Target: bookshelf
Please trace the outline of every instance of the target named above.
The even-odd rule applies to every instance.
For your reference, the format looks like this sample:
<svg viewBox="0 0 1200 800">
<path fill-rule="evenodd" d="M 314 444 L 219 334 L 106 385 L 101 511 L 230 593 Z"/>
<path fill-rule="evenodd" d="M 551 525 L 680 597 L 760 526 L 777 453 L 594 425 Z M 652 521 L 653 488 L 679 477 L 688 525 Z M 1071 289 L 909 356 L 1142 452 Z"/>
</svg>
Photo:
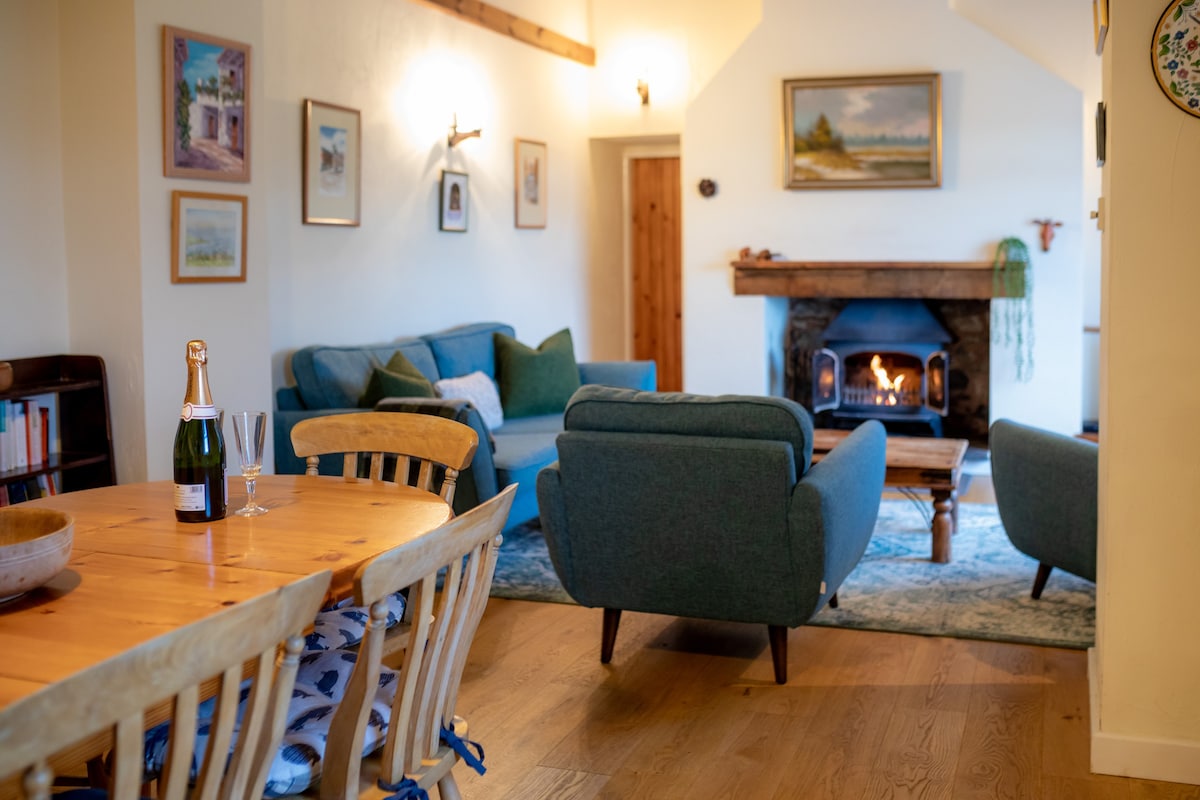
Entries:
<svg viewBox="0 0 1200 800">
<path fill-rule="evenodd" d="M 16 485 L 47 484 L 52 480 L 58 493 L 116 484 L 105 365 L 101 357 L 86 355 L 55 355 L 10 360 L 13 370 L 13 385 L 0 393 L 0 401 L 20 402 L 31 400 L 50 409 L 45 418 L 48 425 L 45 437 L 48 453 L 41 463 L 26 464 L 0 471 L 0 485 L 10 490 Z"/>
</svg>

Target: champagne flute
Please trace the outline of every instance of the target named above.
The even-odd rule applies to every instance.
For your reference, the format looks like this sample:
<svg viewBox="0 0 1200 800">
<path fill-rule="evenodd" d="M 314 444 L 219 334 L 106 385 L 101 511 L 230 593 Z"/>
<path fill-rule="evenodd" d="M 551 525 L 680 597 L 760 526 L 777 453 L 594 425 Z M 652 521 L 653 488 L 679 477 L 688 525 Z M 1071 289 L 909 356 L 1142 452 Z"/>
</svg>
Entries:
<svg viewBox="0 0 1200 800">
<path fill-rule="evenodd" d="M 267 513 L 268 509 L 257 505 L 255 501 L 256 480 L 261 470 L 266 426 L 266 412 L 243 411 L 231 415 L 241 466 L 241 471 L 246 483 L 247 495 L 247 502 L 245 506 L 235 511 L 236 516 L 257 516 Z"/>
</svg>

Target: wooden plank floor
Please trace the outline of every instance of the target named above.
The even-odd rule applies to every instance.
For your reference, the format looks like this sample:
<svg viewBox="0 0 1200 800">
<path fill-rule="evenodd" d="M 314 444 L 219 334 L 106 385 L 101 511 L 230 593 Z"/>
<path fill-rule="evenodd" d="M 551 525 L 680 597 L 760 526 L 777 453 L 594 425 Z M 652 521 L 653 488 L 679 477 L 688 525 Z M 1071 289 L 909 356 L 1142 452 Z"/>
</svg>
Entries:
<svg viewBox="0 0 1200 800">
<path fill-rule="evenodd" d="M 487 774 L 482 777 L 461 765 L 455 771 L 466 800 L 570 800 L 650 798 L 799 800 L 1028 798 L 1032 800 L 1200 798 L 1200 787 L 1089 774 L 1089 724 L 1086 655 L 1083 651 L 805 626 L 789 632 L 789 682 L 775 686 L 765 628 L 625 612 L 611 665 L 598 663 L 601 611 L 566 605 L 493 599 L 477 634 L 457 705 L 486 751 Z M 988 479 L 976 477 L 963 491 L 964 498 L 989 498 Z"/>
</svg>

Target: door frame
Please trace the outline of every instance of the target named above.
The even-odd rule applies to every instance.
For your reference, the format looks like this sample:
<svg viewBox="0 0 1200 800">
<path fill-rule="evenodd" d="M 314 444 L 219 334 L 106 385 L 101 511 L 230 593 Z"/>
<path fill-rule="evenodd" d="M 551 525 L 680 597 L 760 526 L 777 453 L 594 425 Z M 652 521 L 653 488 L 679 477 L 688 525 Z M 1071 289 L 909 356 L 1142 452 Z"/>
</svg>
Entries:
<svg viewBox="0 0 1200 800">
<path fill-rule="evenodd" d="M 623 147 L 621 151 L 622 233 L 622 273 L 625 322 L 623 336 L 623 346 L 626 359 L 631 359 L 633 355 L 632 272 L 633 268 L 631 219 L 632 215 L 632 206 L 630 172 L 632 160 L 643 158 L 680 158 L 682 179 L 682 161 L 679 142 L 660 143 L 662 144 L 633 144 Z M 679 228 L 682 233 L 682 220 Z"/>
</svg>

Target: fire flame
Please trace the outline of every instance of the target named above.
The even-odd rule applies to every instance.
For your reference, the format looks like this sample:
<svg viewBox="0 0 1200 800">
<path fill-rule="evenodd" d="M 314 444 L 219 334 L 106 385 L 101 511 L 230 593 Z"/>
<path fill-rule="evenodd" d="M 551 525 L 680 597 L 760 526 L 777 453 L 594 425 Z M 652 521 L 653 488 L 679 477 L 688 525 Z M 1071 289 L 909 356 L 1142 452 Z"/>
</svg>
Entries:
<svg viewBox="0 0 1200 800">
<path fill-rule="evenodd" d="M 897 405 L 899 401 L 897 396 L 901 389 L 905 376 L 900 374 L 893 381 L 889 376 L 886 369 L 882 368 L 880 355 L 876 354 L 871 359 L 870 368 L 876 377 L 877 386 L 881 393 L 876 396 L 876 405 L 887 405 L 892 406 Z M 887 391 L 886 395 L 882 394 Z"/>
</svg>

